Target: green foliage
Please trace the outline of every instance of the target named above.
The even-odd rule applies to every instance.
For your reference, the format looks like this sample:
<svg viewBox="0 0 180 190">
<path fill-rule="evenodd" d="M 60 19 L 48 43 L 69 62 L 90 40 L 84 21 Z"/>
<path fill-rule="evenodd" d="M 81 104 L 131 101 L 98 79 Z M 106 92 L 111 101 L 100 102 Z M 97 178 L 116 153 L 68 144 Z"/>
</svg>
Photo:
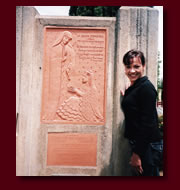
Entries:
<svg viewBox="0 0 180 190">
<path fill-rule="evenodd" d="M 158 120 L 160 132 L 162 137 L 163 137 L 163 115 L 162 115 L 158 117 Z"/>
<path fill-rule="evenodd" d="M 117 13 L 118 9 L 122 6 L 71 6 L 69 12 L 69 16 L 95 16 L 99 17 L 97 16 L 104 17 L 115 17 Z M 148 7 L 152 7 L 154 6 L 150 6 Z"/>
<path fill-rule="evenodd" d="M 162 62 L 160 59 L 160 52 L 158 52 L 158 56 L 157 65 L 158 69 L 157 67 L 157 73 L 158 77 L 157 84 L 158 89 L 163 89 L 163 79 L 160 78 L 160 65 Z"/>
<path fill-rule="evenodd" d="M 69 15 L 72 16 L 93 16 L 110 17 L 115 17 L 118 9 L 121 7 L 119 6 L 71 6 L 69 11 Z"/>
<path fill-rule="evenodd" d="M 163 98 L 158 96 L 162 93 L 159 92 L 163 92 L 163 80 L 160 76 L 160 71 L 161 73 L 160 68 L 161 63 L 162 65 L 162 61 L 160 59 L 160 52 L 158 52 L 157 68 L 157 87 L 158 97 L 156 98 L 159 100 L 157 101 L 162 100 L 162 99 Z"/>
<path fill-rule="evenodd" d="M 96 6 L 98 7 L 94 7 L 94 16 L 103 16 L 103 8 L 100 6 Z"/>
<path fill-rule="evenodd" d="M 76 16 L 76 14 L 78 6 L 71 6 L 69 11 L 69 15 L 72 16 Z"/>
<path fill-rule="evenodd" d="M 160 81 L 159 79 L 158 87 L 159 89 L 163 89 L 163 79 L 161 79 Z"/>
</svg>

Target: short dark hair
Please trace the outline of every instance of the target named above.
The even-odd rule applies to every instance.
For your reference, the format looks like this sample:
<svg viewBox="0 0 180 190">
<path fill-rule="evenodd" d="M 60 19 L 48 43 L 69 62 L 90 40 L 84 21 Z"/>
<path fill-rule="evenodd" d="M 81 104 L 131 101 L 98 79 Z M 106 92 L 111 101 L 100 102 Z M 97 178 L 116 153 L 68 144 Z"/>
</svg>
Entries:
<svg viewBox="0 0 180 190">
<path fill-rule="evenodd" d="M 129 51 L 124 55 L 123 60 L 124 65 L 130 65 L 132 63 L 132 59 L 136 57 L 139 57 L 143 66 L 145 65 L 145 58 L 143 52 L 142 52 L 138 50 L 133 49 Z"/>
</svg>

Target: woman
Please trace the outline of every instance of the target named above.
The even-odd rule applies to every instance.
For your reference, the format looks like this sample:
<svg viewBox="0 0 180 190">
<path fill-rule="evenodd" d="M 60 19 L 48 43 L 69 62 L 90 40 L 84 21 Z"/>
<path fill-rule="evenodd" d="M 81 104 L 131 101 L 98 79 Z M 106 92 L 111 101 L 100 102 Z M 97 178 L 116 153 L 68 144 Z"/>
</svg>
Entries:
<svg viewBox="0 0 180 190">
<path fill-rule="evenodd" d="M 61 117 L 63 120 L 70 121 L 93 122 L 102 122 L 104 121 L 103 116 L 100 111 L 100 109 L 98 105 L 98 98 L 97 89 L 93 79 L 93 72 L 91 71 L 86 71 L 82 78 L 82 85 L 86 86 L 84 90 L 83 91 L 79 89 L 76 87 L 70 86 L 68 87 L 68 91 L 73 94 L 71 97 L 64 101 L 58 109 L 57 111 L 57 115 Z M 82 86 L 79 87 L 82 88 Z"/>
<path fill-rule="evenodd" d="M 123 62 L 125 67 L 125 75 L 129 78 L 130 82 L 130 86 L 125 92 L 122 102 L 122 108 L 124 112 L 125 118 L 125 137 L 128 138 L 132 148 L 132 154 L 130 162 L 131 165 L 139 175 L 146 176 L 159 176 L 158 167 L 159 155 L 161 150 L 158 148 L 162 148 L 161 139 L 158 126 L 158 120 L 156 106 L 156 101 L 157 93 L 153 85 L 144 74 L 145 66 L 145 57 L 141 51 L 134 50 L 130 50 L 125 54 L 123 58 Z"/>
<path fill-rule="evenodd" d="M 66 97 L 64 97 L 66 94 L 67 89 L 66 88 L 68 82 L 69 82 L 72 70 L 74 70 L 72 68 L 74 65 L 75 56 L 73 47 L 70 43 L 72 40 L 72 33 L 68 31 L 64 31 L 52 46 L 49 58 L 49 83 L 48 98 L 48 102 L 46 105 L 46 113 L 43 117 L 43 120 L 55 120 L 59 119 L 56 115 L 56 111 L 58 107 L 63 101 Z"/>
</svg>

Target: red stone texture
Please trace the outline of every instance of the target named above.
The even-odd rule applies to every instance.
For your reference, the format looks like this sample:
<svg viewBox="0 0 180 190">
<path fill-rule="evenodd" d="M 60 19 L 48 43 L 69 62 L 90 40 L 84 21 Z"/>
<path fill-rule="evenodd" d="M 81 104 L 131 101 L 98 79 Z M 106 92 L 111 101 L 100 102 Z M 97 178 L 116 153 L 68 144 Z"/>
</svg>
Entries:
<svg viewBox="0 0 180 190">
<path fill-rule="evenodd" d="M 96 166 L 97 154 L 97 136 L 98 135 L 94 134 L 68 133 L 48 133 L 48 139 L 47 160 L 47 165 L 50 166 Z"/>
<path fill-rule="evenodd" d="M 44 31 L 44 54 L 43 77 L 42 102 L 41 121 L 43 123 L 58 123 L 69 124 L 73 123 L 82 124 L 90 124 L 101 125 L 105 123 L 106 92 L 106 73 L 107 51 L 107 28 L 70 28 L 46 27 Z"/>
</svg>

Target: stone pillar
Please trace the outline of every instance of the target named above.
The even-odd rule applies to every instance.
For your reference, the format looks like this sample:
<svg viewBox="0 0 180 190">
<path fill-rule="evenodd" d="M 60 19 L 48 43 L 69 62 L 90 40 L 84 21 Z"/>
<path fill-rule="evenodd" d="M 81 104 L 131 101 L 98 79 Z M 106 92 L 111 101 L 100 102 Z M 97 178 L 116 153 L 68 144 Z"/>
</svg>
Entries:
<svg viewBox="0 0 180 190">
<path fill-rule="evenodd" d="M 16 70 L 16 113 L 18 113 L 17 123 L 16 130 L 16 176 L 27 176 L 32 174 L 37 175 L 36 171 L 31 171 L 34 170 L 34 165 L 37 159 L 36 155 L 38 146 L 37 147 L 37 142 L 38 126 L 39 128 L 38 122 L 39 118 L 36 117 L 37 113 L 40 112 L 40 106 L 36 102 L 41 93 L 39 85 L 41 80 L 40 79 L 40 67 L 41 61 L 39 61 L 38 55 L 42 48 L 38 47 L 39 46 L 37 35 L 38 37 L 37 25 L 38 25 L 35 19 L 35 15 L 39 13 L 32 7 L 25 7 L 21 6 L 16 8 Z"/>
<path fill-rule="evenodd" d="M 21 44 L 20 46 L 22 39 L 21 40 L 22 32 L 22 8 L 20 7 L 16 7 L 16 117 L 18 117 L 19 107 L 19 93 L 20 77 L 20 68 L 21 52 Z"/>
<path fill-rule="evenodd" d="M 120 103 L 122 98 L 120 95 L 120 89 L 125 89 L 125 84 L 128 80 L 124 73 L 124 67 L 122 62 L 123 56 L 127 51 L 134 48 L 143 51 L 146 58 L 146 74 L 155 86 L 156 88 L 157 72 L 157 51 L 158 33 L 158 11 L 153 8 L 143 7 L 120 7 L 117 17 L 117 34 L 116 64 L 115 71 L 114 102 L 114 113 L 113 136 L 113 147 L 114 169 L 114 175 L 131 175 L 129 165 L 130 151 L 129 146 L 127 140 L 123 136 L 124 127 L 123 120 L 124 116 L 120 107 Z"/>
</svg>

